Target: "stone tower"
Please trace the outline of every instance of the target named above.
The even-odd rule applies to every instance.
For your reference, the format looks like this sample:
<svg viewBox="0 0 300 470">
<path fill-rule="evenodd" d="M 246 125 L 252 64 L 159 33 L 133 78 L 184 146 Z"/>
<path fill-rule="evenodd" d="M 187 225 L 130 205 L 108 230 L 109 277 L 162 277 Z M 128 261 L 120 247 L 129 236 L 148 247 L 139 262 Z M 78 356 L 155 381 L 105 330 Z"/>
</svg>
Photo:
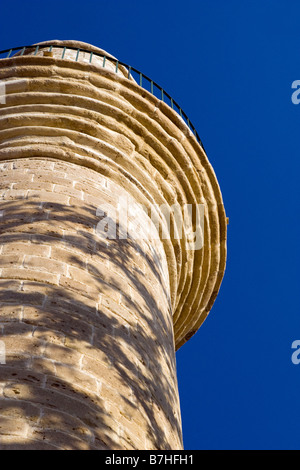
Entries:
<svg viewBox="0 0 300 470">
<path fill-rule="evenodd" d="M 0 364 L 0 449 L 181 449 L 183 445 L 176 373 L 175 351 L 195 333 L 208 314 L 217 295 L 224 272 L 226 253 L 226 218 L 218 182 L 201 144 L 174 106 L 173 100 L 167 103 L 166 95 L 155 96 L 152 80 L 146 90 L 143 74 L 134 76 L 133 71 L 102 50 L 88 44 L 75 41 L 53 41 L 22 49 L 0 60 L 0 85 L 5 91 L 0 98 L 0 337 L 6 356 Z M 204 208 L 186 217 L 174 212 L 174 207 Z M 200 246 L 190 245 L 192 233 L 201 237 Z M 170 236 L 162 234 L 166 227 Z"/>
</svg>

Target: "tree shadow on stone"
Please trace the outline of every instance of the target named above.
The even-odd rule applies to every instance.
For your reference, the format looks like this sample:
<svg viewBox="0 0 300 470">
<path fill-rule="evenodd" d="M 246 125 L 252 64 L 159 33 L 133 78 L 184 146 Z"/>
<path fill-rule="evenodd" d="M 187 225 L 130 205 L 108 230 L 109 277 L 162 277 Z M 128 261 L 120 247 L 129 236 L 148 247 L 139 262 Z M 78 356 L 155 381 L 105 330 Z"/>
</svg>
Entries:
<svg viewBox="0 0 300 470">
<path fill-rule="evenodd" d="M 166 307 L 149 288 L 149 280 L 133 262 L 132 254 L 138 252 L 152 278 L 163 285 L 160 272 L 149 253 L 145 253 L 137 240 L 130 237 L 126 240 L 100 240 L 94 229 L 97 222 L 96 207 L 89 205 L 82 209 L 80 217 L 76 217 L 76 207 L 23 200 L 1 201 L 1 208 L 4 212 L 0 229 L 0 243 L 3 247 L 25 241 L 31 244 L 65 247 L 70 253 L 68 265 L 83 270 L 83 260 L 89 259 L 85 264 L 84 272 L 90 275 L 92 286 L 85 285 L 79 290 L 66 283 L 55 285 L 26 277 L 26 267 L 8 279 L 2 278 L 0 284 L 0 327 L 8 352 L 6 365 L 0 365 L 0 378 L 4 386 L 0 404 L 0 414 L 5 423 L 0 428 L 0 449 L 60 448 L 65 449 L 130 449 L 139 448 L 170 449 L 170 437 L 164 428 L 167 422 L 180 443 L 181 426 L 176 393 L 176 370 L 171 315 L 170 309 L 168 322 Z M 124 287 L 123 281 L 139 294 L 141 300 L 138 304 Z M 94 301 L 96 293 L 104 299 L 104 303 Z M 109 259 L 109 270 L 103 268 Z M 28 424 L 27 429 L 21 428 L 24 422 Z M 118 225 L 118 234 L 123 229 Z M 75 224 L 79 229 L 74 232 Z"/>
</svg>

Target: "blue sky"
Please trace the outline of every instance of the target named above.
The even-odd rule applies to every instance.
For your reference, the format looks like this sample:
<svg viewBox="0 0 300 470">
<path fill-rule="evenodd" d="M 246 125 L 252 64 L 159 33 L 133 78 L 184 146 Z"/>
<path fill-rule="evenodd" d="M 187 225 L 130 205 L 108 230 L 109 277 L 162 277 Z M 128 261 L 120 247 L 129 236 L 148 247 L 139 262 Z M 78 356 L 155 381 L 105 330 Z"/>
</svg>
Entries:
<svg viewBox="0 0 300 470">
<path fill-rule="evenodd" d="M 300 367 L 291 362 L 291 343 L 300 338 L 299 279 L 299 230 L 300 107 L 291 103 L 292 82 L 300 78 L 300 3 L 296 0 L 225 0 L 166 0 L 146 2 L 132 0 L 68 1 L 9 1 L 1 0 L 0 50 L 51 39 L 77 39 L 100 47 L 140 70 L 165 88 L 183 108 L 197 129 L 218 177 L 230 223 L 228 229 L 228 258 L 226 274 L 218 297 L 209 316 L 199 331 L 177 354 L 177 363 L 185 449 L 300 449 Z"/>
</svg>

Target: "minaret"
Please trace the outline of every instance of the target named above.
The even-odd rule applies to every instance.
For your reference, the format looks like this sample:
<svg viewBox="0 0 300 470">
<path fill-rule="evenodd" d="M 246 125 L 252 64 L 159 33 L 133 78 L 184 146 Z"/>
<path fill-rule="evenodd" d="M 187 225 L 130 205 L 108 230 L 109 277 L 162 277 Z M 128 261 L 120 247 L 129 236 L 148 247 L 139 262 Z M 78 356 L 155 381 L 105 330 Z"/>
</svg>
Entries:
<svg viewBox="0 0 300 470">
<path fill-rule="evenodd" d="M 147 449 L 183 449 L 181 420 L 176 373 L 175 351 L 197 331 L 209 312 L 217 295 L 224 272 L 226 253 L 226 217 L 218 182 L 195 130 L 172 98 L 142 74 L 119 62 L 103 50 L 85 43 L 74 41 L 51 41 L 7 53 L 9 57 L 0 59 L 0 85 L 5 91 L 0 98 L 0 339 L 6 355 L 0 366 L 0 449 Z"/>
</svg>

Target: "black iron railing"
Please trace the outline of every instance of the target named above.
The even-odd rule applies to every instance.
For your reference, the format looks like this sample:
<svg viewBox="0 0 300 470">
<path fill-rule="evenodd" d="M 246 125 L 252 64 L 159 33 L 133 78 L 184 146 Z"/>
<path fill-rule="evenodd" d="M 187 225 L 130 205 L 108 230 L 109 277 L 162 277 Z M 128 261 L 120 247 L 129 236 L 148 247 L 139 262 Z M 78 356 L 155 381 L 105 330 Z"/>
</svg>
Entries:
<svg viewBox="0 0 300 470">
<path fill-rule="evenodd" d="M 99 53 L 73 47 L 54 44 L 50 43 L 46 45 L 34 45 L 17 47 L 0 51 L 0 60 L 14 57 L 16 55 L 21 56 L 29 52 L 33 55 L 37 55 L 39 51 L 47 51 L 51 53 L 53 49 L 62 49 L 61 59 L 78 61 L 82 52 L 88 56 L 88 62 L 93 63 L 94 57 L 101 58 L 102 67 L 107 67 L 108 64 L 114 64 L 114 70 L 117 74 L 120 66 L 125 69 L 126 73 L 128 79 L 133 79 L 141 87 L 148 91 L 153 95 L 160 99 L 168 105 L 179 114 L 187 126 L 192 131 L 201 147 L 204 149 L 203 144 L 195 128 L 186 114 L 178 104 L 161 86 L 141 72 L 133 67 L 110 56 L 106 56 Z M 70 57 L 66 58 L 66 51 L 71 50 L 76 51 L 75 58 Z"/>
</svg>

